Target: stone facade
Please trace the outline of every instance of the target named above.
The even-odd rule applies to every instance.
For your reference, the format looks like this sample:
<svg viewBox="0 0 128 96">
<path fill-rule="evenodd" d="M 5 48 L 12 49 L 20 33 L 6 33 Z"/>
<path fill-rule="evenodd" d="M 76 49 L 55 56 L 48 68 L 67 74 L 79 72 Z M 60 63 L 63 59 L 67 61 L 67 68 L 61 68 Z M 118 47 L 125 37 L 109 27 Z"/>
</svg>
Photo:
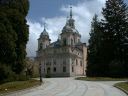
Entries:
<svg viewBox="0 0 128 96">
<path fill-rule="evenodd" d="M 50 41 L 51 41 L 48 34 L 44 26 L 44 30 L 41 34 L 39 39 L 38 40 L 38 47 L 37 56 L 37 60 L 41 66 L 42 72 L 42 76 L 44 76 L 49 75 L 53 77 L 64 76 L 75 76 L 86 75 L 85 70 L 86 72 L 86 62 L 87 48 L 85 43 L 81 43 L 80 38 L 81 40 L 81 36 L 79 33 L 75 28 L 75 21 L 72 17 L 72 9 L 70 12 L 70 17 L 67 21 L 65 25 L 62 30 L 62 34 L 61 32 L 60 37 L 56 42 L 50 43 Z"/>
</svg>

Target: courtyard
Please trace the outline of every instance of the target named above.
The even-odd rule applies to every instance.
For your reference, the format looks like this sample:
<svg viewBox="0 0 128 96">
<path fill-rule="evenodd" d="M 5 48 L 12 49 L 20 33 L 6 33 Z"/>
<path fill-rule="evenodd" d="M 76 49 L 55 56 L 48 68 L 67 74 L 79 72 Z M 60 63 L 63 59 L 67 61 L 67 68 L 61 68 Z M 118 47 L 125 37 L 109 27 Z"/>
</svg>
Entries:
<svg viewBox="0 0 128 96">
<path fill-rule="evenodd" d="M 45 78 L 43 79 L 44 83 L 41 86 L 21 91 L 19 91 L 6 95 L 9 96 L 128 96 L 125 93 L 118 89 L 112 86 L 115 83 L 117 83 L 117 81 L 113 82 L 109 81 L 95 82 L 97 81 L 87 81 L 73 80 L 75 79 L 71 77 L 69 78 Z"/>
</svg>

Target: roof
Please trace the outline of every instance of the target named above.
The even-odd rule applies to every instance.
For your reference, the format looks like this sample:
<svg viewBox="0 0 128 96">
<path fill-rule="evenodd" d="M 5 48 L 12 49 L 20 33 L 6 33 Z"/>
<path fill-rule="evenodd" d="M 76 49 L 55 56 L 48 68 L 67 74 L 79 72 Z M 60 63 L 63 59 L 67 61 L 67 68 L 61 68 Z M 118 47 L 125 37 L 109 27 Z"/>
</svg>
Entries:
<svg viewBox="0 0 128 96">
<path fill-rule="evenodd" d="M 49 47 L 56 47 L 56 48 L 61 46 L 60 43 L 60 41 L 58 40 L 54 42 L 49 45 Z"/>
</svg>

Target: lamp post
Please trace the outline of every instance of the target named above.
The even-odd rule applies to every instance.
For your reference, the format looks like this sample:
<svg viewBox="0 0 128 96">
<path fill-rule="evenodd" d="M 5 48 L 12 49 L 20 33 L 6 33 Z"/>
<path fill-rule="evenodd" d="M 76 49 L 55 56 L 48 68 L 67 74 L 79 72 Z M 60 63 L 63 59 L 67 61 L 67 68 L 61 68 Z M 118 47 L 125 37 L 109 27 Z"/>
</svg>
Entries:
<svg viewBox="0 0 128 96">
<path fill-rule="evenodd" d="M 40 79 L 40 83 L 42 83 L 42 79 L 41 68 L 41 62 L 39 65 L 39 71 Z"/>
</svg>

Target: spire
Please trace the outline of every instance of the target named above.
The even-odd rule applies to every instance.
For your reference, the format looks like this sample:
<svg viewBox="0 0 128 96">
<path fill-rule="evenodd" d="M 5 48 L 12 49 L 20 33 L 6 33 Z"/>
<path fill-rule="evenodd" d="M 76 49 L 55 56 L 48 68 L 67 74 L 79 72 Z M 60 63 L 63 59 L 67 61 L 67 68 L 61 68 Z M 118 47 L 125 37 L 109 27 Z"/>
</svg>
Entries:
<svg viewBox="0 0 128 96">
<path fill-rule="evenodd" d="M 66 21 L 66 25 L 69 25 L 69 16 L 67 16 Z"/>
<path fill-rule="evenodd" d="M 72 6 L 70 4 L 70 16 L 68 17 L 67 18 L 65 26 L 63 28 L 62 32 L 67 32 L 71 31 L 74 32 L 75 28 L 75 20 L 73 19 L 72 10 Z M 74 30 L 73 31 L 73 29 L 74 29 Z"/>
<path fill-rule="evenodd" d="M 46 23 L 44 21 L 44 30 L 46 30 Z"/>
<path fill-rule="evenodd" d="M 73 16 L 72 11 L 72 6 L 70 4 L 70 17 L 68 21 L 69 22 L 69 26 L 72 28 L 75 28 L 75 23 L 74 25 L 75 20 L 71 17 Z"/>
<path fill-rule="evenodd" d="M 72 6 L 70 6 L 70 19 L 72 19 Z"/>
<path fill-rule="evenodd" d="M 41 36 L 49 36 L 47 31 L 46 28 L 46 23 L 44 21 L 43 27 L 44 25 L 44 29 L 42 33 L 41 32 Z"/>
</svg>

